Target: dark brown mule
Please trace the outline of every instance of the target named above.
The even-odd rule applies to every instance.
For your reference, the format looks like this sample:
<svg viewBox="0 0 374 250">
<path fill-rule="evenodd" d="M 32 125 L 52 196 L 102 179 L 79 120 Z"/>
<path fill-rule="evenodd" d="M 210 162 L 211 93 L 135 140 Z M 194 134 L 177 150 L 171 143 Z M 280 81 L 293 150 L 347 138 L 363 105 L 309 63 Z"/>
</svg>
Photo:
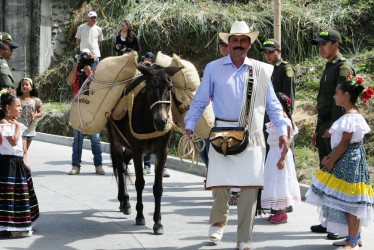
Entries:
<svg viewBox="0 0 374 250">
<path fill-rule="evenodd" d="M 153 187 L 153 191 L 155 202 L 155 208 L 153 217 L 154 223 L 153 231 L 155 235 L 163 234 L 163 227 L 161 223 L 161 199 L 163 191 L 162 178 L 168 152 L 168 144 L 172 134 L 172 129 L 163 135 L 150 139 L 137 139 L 131 132 L 129 122 L 129 111 L 124 118 L 118 121 L 110 120 L 107 124 L 107 128 L 109 133 L 113 170 L 118 183 L 118 199 L 120 202 L 120 210 L 126 215 L 131 213 L 131 208 L 128 191 L 126 185 L 127 167 L 130 160 L 133 159 L 136 177 L 135 185 L 137 194 L 137 201 L 136 208 L 137 212 L 136 221 L 136 225 L 145 225 L 145 219 L 143 213 L 142 193 L 145 185 L 142 162 L 143 156 L 150 153 L 155 155 L 155 178 Z M 126 93 L 137 86 L 142 80 L 146 80 L 145 86 L 134 99 L 134 103 L 132 111 L 132 128 L 136 134 L 146 134 L 158 131 L 164 131 L 168 123 L 171 97 L 171 89 L 173 85 L 171 81 L 171 76 L 181 69 L 178 67 L 164 67 L 158 66 L 150 67 L 136 64 L 136 66 L 143 75 L 127 87 Z M 123 154 L 123 145 L 126 149 Z M 123 139 L 122 135 L 126 138 L 127 142 Z"/>
</svg>

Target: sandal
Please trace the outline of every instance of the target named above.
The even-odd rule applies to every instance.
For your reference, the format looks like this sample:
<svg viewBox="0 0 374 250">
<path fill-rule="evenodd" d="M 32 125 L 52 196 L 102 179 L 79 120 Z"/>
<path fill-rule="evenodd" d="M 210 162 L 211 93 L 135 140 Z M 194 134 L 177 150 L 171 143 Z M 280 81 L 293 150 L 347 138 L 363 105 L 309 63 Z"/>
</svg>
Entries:
<svg viewBox="0 0 374 250">
<path fill-rule="evenodd" d="M 237 245 L 237 249 L 242 250 L 253 250 L 255 249 L 252 244 L 248 241 L 249 242 L 238 242 Z"/>
<path fill-rule="evenodd" d="M 347 240 L 345 238 L 344 240 L 335 242 L 332 244 L 335 246 L 345 246 L 347 244 Z M 360 247 L 362 247 L 362 240 L 359 232 L 358 234 L 357 241 L 357 245 Z"/>
<path fill-rule="evenodd" d="M 221 240 L 223 236 L 223 232 L 225 225 L 221 227 L 217 226 L 215 226 L 211 225 L 209 228 L 209 239 L 214 242 L 216 242 L 221 241 Z"/>
<path fill-rule="evenodd" d="M 350 248 L 350 249 L 354 250 L 358 250 L 359 249 L 359 245 L 357 243 L 357 239 L 359 238 L 351 237 L 347 236 L 346 239 L 346 245 L 343 246 L 338 248 L 338 250 L 346 250 L 345 246 L 349 246 Z M 352 242 L 352 243 L 356 246 L 352 247 L 348 245 L 347 244 L 348 241 Z"/>
<path fill-rule="evenodd" d="M 29 230 L 31 231 L 14 231 L 10 232 L 10 233 L 9 237 L 12 238 L 19 238 L 28 237 L 32 236 L 33 232 L 34 231 Z"/>
</svg>

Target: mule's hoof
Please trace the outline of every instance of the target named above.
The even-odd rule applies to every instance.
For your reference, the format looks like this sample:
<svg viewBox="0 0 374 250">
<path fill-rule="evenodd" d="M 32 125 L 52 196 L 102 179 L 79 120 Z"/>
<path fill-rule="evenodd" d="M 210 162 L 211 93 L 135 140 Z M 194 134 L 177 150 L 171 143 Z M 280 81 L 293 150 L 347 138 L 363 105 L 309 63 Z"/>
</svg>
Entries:
<svg viewBox="0 0 374 250">
<path fill-rule="evenodd" d="M 145 225 L 145 219 L 143 218 L 136 218 L 136 225 Z"/>
<path fill-rule="evenodd" d="M 164 233 L 163 226 L 162 225 L 160 226 L 154 226 L 153 228 L 155 236 L 156 235 L 163 235 Z"/>
<path fill-rule="evenodd" d="M 122 213 L 126 215 L 130 215 L 131 213 L 131 206 L 123 206 L 125 207 L 121 206 L 120 205 L 119 209 Z"/>
</svg>

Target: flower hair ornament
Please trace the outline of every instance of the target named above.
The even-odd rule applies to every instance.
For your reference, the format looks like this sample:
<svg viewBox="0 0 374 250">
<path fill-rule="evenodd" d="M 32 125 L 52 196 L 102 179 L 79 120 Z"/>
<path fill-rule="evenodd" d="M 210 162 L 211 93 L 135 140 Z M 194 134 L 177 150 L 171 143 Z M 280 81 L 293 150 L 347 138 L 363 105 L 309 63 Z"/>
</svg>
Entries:
<svg viewBox="0 0 374 250">
<path fill-rule="evenodd" d="M 9 89 L 5 88 L 1 90 L 0 93 L 0 97 L 2 94 L 9 93 L 12 95 L 14 95 L 14 91 L 12 89 L 8 88 Z"/>
<path fill-rule="evenodd" d="M 286 102 L 289 104 L 291 104 L 291 98 L 286 95 L 287 99 Z"/>
<path fill-rule="evenodd" d="M 367 103 L 370 99 L 374 93 L 373 87 L 371 86 L 368 87 L 368 88 L 363 91 L 360 99 L 365 103 Z"/>
<path fill-rule="evenodd" d="M 365 103 L 366 103 L 370 100 L 374 93 L 373 87 L 371 86 L 370 86 L 366 89 L 364 89 L 360 96 L 360 99 Z M 353 76 L 350 74 L 348 74 L 347 77 L 348 78 L 351 80 L 352 84 L 352 86 L 355 86 L 362 85 L 362 84 L 364 81 L 362 77 L 357 77 Z"/>
<path fill-rule="evenodd" d="M 347 77 L 348 78 L 351 80 L 353 86 L 357 86 L 362 84 L 364 81 L 362 77 L 358 77 L 351 75 L 353 74 L 348 74 Z"/>
</svg>

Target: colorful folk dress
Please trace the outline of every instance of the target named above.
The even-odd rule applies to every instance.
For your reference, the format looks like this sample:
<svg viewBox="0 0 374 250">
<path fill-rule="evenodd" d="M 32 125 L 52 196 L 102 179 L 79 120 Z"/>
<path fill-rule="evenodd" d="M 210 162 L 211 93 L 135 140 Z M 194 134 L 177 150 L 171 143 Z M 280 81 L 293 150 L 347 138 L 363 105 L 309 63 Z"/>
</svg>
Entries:
<svg viewBox="0 0 374 250">
<path fill-rule="evenodd" d="M 16 146 L 12 146 L 5 136 L 3 139 L 3 143 L 0 147 L 0 231 L 30 231 L 34 223 L 39 216 L 39 211 L 37 198 L 33 186 L 33 182 L 30 173 L 26 168 L 23 161 L 23 155 L 22 138 L 21 135 Z"/>
<path fill-rule="evenodd" d="M 337 147 L 343 135 L 343 132 L 353 133 L 350 144 L 346 150 L 335 163 L 333 170 L 331 171 L 324 167 L 316 173 L 311 186 L 306 194 L 306 202 L 319 206 L 321 225 L 326 227 L 328 232 L 333 232 L 343 236 L 348 234 L 348 213 L 357 216 L 360 221 L 360 226 L 372 226 L 374 217 L 374 196 L 373 189 L 370 183 L 370 178 L 367 163 L 365 157 L 365 151 L 362 145 L 363 136 L 370 132 L 370 128 L 361 114 L 345 114 L 333 124 L 329 131 L 332 134 L 331 139 L 331 146 L 333 150 Z"/>
<path fill-rule="evenodd" d="M 262 190 L 261 197 L 261 207 L 264 208 L 277 210 L 281 210 L 301 202 L 301 198 L 299 185 L 296 174 L 292 150 L 288 150 L 285 160 L 285 167 L 282 169 L 278 169 L 277 164 L 281 156 L 282 151 L 279 147 L 279 138 L 276 127 L 270 122 L 266 124 L 266 132 L 269 134 L 267 142 L 270 147 L 266 160 L 264 173 L 265 183 L 264 189 Z M 290 140 L 292 140 L 294 135 L 298 133 L 296 125 L 294 130 L 291 125 L 291 120 L 287 118 L 287 122 L 291 128 Z"/>
</svg>

